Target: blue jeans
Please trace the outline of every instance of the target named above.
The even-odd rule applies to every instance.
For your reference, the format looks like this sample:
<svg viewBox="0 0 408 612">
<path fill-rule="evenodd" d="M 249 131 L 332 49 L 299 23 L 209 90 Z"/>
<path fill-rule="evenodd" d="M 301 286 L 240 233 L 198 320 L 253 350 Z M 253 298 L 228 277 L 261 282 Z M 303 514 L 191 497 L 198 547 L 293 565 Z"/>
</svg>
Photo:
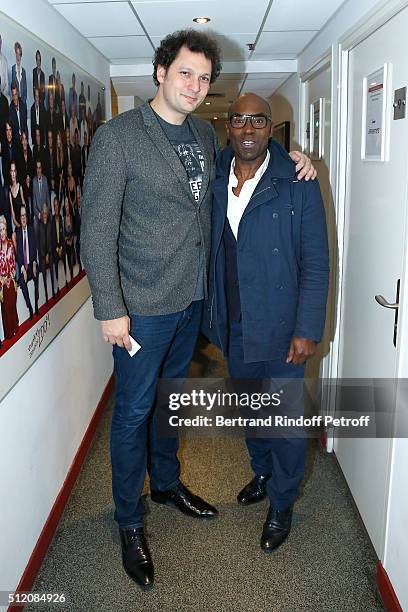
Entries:
<svg viewBox="0 0 408 612">
<path fill-rule="evenodd" d="M 307 445 L 307 440 L 303 437 L 296 437 L 286 438 L 282 437 L 260 438 L 253 438 L 247 437 L 246 442 L 251 461 L 251 467 L 256 475 L 273 474 L 267 484 L 267 492 L 271 503 L 277 510 L 283 510 L 295 500 L 299 492 L 299 487 L 304 475 Z M 292 405 L 291 409 L 298 413 L 303 412 L 302 382 L 304 377 L 305 366 L 286 362 L 282 360 L 277 360 L 249 363 L 244 363 L 242 328 L 240 323 L 232 323 L 230 327 L 230 340 L 228 362 L 229 371 L 231 378 L 242 379 L 264 379 L 268 378 L 279 379 L 299 379 L 299 387 L 291 383 L 292 392 L 296 397 L 297 406 Z"/>
<path fill-rule="evenodd" d="M 143 348 L 131 358 L 124 348 L 113 347 L 114 366 L 116 386 L 115 391 L 115 406 L 112 420 L 111 433 L 112 486 L 115 505 L 115 519 L 121 528 L 139 527 L 143 525 L 144 506 L 141 497 L 148 461 L 151 489 L 163 491 L 173 488 L 179 481 L 180 467 L 177 455 L 179 439 L 158 437 L 153 416 L 158 378 L 183 378 L 187 376 L 201 321 L 202 301 L 196 301 L 183 311 L 167 315 L 147 316 L 131 315 L 131 334 Z"/>
</svg>

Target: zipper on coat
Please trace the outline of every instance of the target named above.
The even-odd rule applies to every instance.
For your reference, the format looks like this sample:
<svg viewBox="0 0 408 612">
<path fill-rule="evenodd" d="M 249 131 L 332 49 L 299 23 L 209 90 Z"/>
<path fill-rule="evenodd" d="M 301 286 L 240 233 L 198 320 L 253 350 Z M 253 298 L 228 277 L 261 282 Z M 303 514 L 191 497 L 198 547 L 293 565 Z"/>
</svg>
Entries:
<svg viewBox="0 0 408 612">
<path fill-rule="evenodd" d="M 259 195 L 272 188 L 269 186 L 267 187 L 266 187 L 260 191 L 252 195 L 248 203 L 252 201 L 251 200 L 256 198 Z"/>
</svg>

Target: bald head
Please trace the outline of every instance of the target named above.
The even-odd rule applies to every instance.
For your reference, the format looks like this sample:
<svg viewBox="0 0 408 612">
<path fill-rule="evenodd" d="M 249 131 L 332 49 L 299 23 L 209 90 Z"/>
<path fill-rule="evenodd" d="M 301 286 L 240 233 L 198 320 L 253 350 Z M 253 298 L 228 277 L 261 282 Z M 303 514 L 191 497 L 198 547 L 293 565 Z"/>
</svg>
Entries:
<svg viewBox="0 0 408 612">
<path fill-rule="evenodd" d="M 264 113 L 271 118 L 271 109 L 268 101 L 261 97 L 256 94 L 248 92 L 243 94 L 236 99 L 231 105 L 229 111 L 230 115 L 234 113 L 245 114 L 251 114 Z"/>
<path fill-rule="evenodd" d="M 229 113 L 229 120 L 226 125 L 231 147 L 235 156 L 236 165 L 240 166 L 249 164 L 251 168 L 256 170 L 264 160 L 267 154 L 268 144 L 272 134 L 272 126 L 270 106 L 266 100 L 253 93 L 245 93 L 236 100 L 231 106 Z"/>
</svg>

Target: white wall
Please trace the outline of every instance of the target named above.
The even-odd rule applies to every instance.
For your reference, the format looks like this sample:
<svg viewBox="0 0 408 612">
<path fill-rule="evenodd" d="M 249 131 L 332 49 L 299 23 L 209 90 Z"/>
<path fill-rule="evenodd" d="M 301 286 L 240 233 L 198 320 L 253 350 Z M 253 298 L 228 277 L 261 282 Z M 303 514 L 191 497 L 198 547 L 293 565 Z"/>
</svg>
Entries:
<svg viewBox="0 0 408 612">
<path fill-rule="evenodd" d="M 285 121 L 290 121 L 290 150 L 296 149 L 300 149 L 299 112 L 299 79 L 298 74 L 294 73 L 269 99 L 272 110 L 272 119 L 275 125 Z"/>
<path fill-rule="evenodd" d="M 408 566 L 408 540 L 406 524 L 408 512 L 408 494 L 406 486 L 408 463 L 408 440 L 404 438 L 394 439 L 389 491 L 385 549 L 383 565 L 391 581 L 402 608 L 407 610 L 408 602 L 408 583 L 406 578 Z M 400 407 L 402 416 L 406 411 L 406 405 Z M 407 418 L 405 418 L 405 432 L 407 424 Z"/>
<path fill-rule="evenodd" d="M 298 58 L 298 72 L 302 74 L 310 70 L 317 62 L 321 60 L 336 42 L 347 33 L 358 25 L 366 20 L 367 16 L 384 9 L 386 5 L 390 6 L 398 3 L 398 0 L 360 0 L 357 2 L 354 0 L 347 0 L 333 16 L 325 26 Z"/>
<path fill-rule="evenodd" d="M 112 370 L 110 352 L 100 337 L 99 324 L 93 319 L 91 300 L 88 300 L 68 324 L 0 404 L 0 430 L 2 434 L 2 449 L 0 467 L 0 487 L 3 492 L 0 507 L 0 522 L 2 534 L 0 540 L 0 590 L 13 590 L 19 581 L 63 483 Z"/>
<path fill-rule="evenodd" d="M 137 108 L 143 104 L 144 100 L 137 96 L 117 96 L 118 108 L 118 114 L 130 110 Z"/>
<path fill-rule="evenodd" d="M 112 371 L 110 351 L 100 337 L 99 324 L 93 320 L 91 300 L 88 300 L 53 342 L 0 404 L 0 428 L 2 439 L 0 469 L 0 488 L 2 492 L 0 508 L 0 590 L 13 590 L 17 586 L 46 520 L 64 481 L 77 450 Z M 44 0 L 2 0 L 1 8 L 7 16 L 28 29 L 74 62 L 83 67 L 93 76 L 104 83 L 108 94 L 106 108 L 110 114 L 109 63 Z"/>
<path fill-rule="evenodd" d="M 118 111 L 119 115 L 121 113 L 135 108 L 135 97 L 133 96 L 118 96 L 117 100 L 118 102 Z"/>
</svg>

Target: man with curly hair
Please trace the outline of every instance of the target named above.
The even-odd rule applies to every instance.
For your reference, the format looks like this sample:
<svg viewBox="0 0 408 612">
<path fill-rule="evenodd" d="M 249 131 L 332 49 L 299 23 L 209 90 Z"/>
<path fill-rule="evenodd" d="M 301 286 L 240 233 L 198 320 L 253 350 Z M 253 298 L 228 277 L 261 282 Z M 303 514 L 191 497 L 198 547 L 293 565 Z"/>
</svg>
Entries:
<svg viewBox="0 0 408 612">
<path fill-rule="evenodd" d="M 200 325 L 203 299 L 207 296 L 207 275 L 211 237 L 211 181 L 215 175 L 215 159 L 219 149 L 217 137 L 211 125 L 191 115 L 203 101 L 221 69 L 220 54 L 216 42 L 206 35 L 193 30 L 185 30 L 166 36 L 155 53 L 153 79 L 158 88 L 154 99 L 133 110 L 121 114 L 99 128 L 93 140 L 85 178 L 82 205 L 82 231 L 83 259 L 92 291 L 95 318 L 100 320 L 103 338 L 112 344 L 116 385 L 116 400 L 111 429 L 112 478 L 116 520 L 119 526 L 124 567 L 129 576 L 144 589 L 153 585 L 153 566 L 143 529 L 143 503 L 141 497 L 147 465 L 149 470 L 151 498 L 154 502 L 171 505 L 188 515 L 204 519 L 216 517 L 217 509 L 191 492 L 180 480 L 180 465 L 177 457 L 178 439 L 158 438 L 153 412 L 158 378 L 183 378 L 187 375 Z M 143 347 L 132 358 L 128 352 L 132 345 L 130 335 Z"/>
</svg>

